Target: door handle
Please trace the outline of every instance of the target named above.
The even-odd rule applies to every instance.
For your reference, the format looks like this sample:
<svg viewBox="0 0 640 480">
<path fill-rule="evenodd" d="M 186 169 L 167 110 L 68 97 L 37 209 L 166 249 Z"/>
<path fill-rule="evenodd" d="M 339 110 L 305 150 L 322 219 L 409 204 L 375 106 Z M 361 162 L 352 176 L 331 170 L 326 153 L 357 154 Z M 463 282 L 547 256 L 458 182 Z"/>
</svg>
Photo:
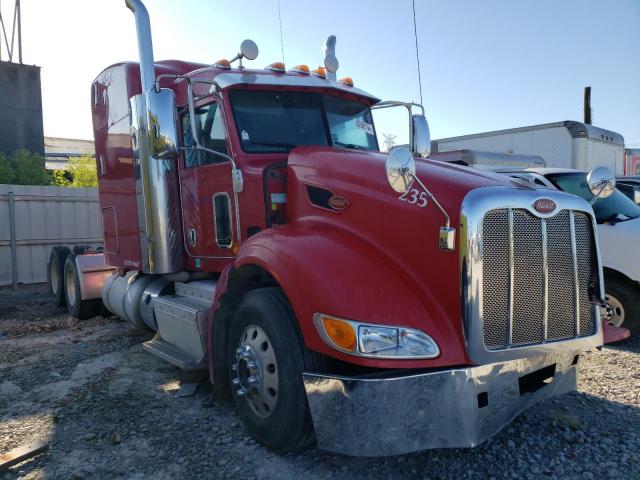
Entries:
<svg viewBox="0 0 640 480">
<path fill-rule="evenodd" d="M 189 228 L 188 231 L 188 238 L 189 242 L 192 247 L 195 247 L 197 242 L 196 236 L 196 232 L 194 228 Z"/>
</svg>

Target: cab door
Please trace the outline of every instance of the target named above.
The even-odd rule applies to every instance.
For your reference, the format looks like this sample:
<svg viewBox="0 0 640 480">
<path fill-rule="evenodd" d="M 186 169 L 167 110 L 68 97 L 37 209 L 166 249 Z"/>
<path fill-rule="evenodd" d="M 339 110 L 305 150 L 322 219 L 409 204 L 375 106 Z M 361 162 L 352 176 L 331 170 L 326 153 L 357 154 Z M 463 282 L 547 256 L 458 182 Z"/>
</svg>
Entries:
<svg viewBox="0 0 640 480">
<path fill-rule="evenodd" d="M 228 159 L 200 149 L 196 149 L 191 122 L 193 121 L 200 144 L 207 149 L 227 155 L 231 155 L 221 102 L 214 102 L 196 107 L 193 120 L 186 111 L 181 118 L 181 123 L 184 149 L 182 156 L 180 182 L 183 217 L 183 230 L 185 250 L 191 258 L 196 269 L 204 269 L 208 259 L 217 259 L 232 258 L 237 250 L 239 240 L 237 236 L 236 213 L 236 204 L 232 180 L 232 164 Z"/>
</svg>

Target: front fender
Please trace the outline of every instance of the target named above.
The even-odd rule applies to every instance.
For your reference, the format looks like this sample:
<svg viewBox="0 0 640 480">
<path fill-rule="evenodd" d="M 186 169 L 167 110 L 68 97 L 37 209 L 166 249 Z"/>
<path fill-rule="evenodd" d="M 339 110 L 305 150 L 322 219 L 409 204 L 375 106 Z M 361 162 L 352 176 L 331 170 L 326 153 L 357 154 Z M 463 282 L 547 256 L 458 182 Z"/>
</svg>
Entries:
<svg viewBox="0 0 640 480">
<path fill-rule="evenodd" d="M 463 344 L 460 325 L 452 325 L 446 313 L 447 306 L 433 301 L 433 297 L 412 282 L 409 275 L 400 269 L 391 257 L 344 229 L 315 221 L 300 221 L 264 231 L 243 242 L 232 268 L 239 268 L 249 265 L 257 265 L 270 273 L 284 291 L 290 302 L 298 321 L 301 333 L 308 348 L 350 363 L 379 368 L 418 368 L 463 365 L 470 363 Z M 312 317 L 317 311 L 344 318 L 376 324 L 399 325 L 420 329 L 427 333 L 438 343 L 441 353 L 439 357 L 431 360 L 387 360 L 367 359 L 342 353 L 326 345 L 315 328 Z M 224 292 L 225 286 L 220 284 L 220 291 Z"/>
</svg>

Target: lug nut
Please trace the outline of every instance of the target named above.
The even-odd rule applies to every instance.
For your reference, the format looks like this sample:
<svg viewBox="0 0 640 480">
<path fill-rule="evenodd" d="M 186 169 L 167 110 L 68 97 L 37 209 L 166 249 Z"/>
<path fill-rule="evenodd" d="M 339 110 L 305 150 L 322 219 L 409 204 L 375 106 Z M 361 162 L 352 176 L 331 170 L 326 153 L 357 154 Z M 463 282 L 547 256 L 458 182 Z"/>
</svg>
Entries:
<svg viewBox="0 0 640 480">
<path fill-rule="evenodd" d="M 235 378 L 232 380 L 232 384 L 236 386 L 240 385 L 241 383 L 239 379 L 240 378 Z"/>
<path fill-rule="evenodd" d="M 248 363 L 247 361 L 247 366 L 249 369 L 253 369 L 257 368 L 257 363 L 254 361 L 249 361 Z"/>
<path fill-rule="evenodd" d="M 249 376 L 248 378 L 248 382 L 250 385 L 254 385 L 258 383 L 260 381 L 254 376 Z"/>
</svg>

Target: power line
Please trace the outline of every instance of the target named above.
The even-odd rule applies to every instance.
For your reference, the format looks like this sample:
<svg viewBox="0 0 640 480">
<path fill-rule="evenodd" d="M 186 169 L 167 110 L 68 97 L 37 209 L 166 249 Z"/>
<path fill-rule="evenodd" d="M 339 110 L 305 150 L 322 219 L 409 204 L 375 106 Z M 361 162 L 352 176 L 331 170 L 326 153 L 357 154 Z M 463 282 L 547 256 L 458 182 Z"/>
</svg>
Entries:
<svg viewBox="0 0 640 480">
<path fill-rule="evenodd" d="M 280 0 L 277 0 L 278 16 L 279 22 L 280 36 L 281 46 L 282 62 L 285 63 L 284 49 L 283 40 L 283 35 L 282 24 L 281 15 Z"/>
<path fill-rule="evenodd" d="M 413 14 L 414 35 L 415 39 L 416 58 L 417 62 L 419 88 L 420 98 L 420 104 L 423 104 L 423 100 L 421 78 L 420 62 L 419 53 L 416 21 L 415 0 L 412 0 Z"/>
</svg>

